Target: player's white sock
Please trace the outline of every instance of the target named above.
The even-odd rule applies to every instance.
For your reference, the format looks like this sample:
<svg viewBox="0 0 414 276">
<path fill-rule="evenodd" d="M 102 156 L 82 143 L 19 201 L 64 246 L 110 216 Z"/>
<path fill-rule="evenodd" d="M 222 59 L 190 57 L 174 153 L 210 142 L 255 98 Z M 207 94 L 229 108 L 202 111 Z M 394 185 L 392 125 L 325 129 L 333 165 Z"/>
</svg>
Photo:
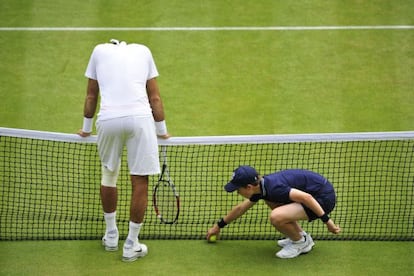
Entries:
<svg viewBox="0 0 414 276">
<path fill-rule="evenodd" d="M 143 223 L 135 223 L 131 221 L 129 223 L 129 230 L 127 239 L 134 241 L 138 239 L 139 234 L 142 224 Z"/>
<path fill-rule="evenodd" d="M 105 213 L 104 211 L 104 217 L 106 224 L 106 231 L 109 232 L 114 231 L 112 230 L 117 230 L 116 221 L 116 211 L 111 213 Z"/>
</svg>

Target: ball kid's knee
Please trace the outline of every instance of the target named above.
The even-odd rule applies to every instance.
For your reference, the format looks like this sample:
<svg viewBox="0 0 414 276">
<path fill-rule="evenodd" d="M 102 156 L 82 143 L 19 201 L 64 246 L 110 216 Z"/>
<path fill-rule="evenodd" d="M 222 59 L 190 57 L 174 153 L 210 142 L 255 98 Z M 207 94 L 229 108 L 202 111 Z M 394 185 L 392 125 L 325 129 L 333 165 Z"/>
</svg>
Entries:
<svg viewBox="0 0 414 276">
<path fill-rule="evenodd" d="M 286 222 L 285 215 L 276 208 L 270 214 L 269 220 L 273 226 L 277 226 L 282 224 Z"/>
</svg>

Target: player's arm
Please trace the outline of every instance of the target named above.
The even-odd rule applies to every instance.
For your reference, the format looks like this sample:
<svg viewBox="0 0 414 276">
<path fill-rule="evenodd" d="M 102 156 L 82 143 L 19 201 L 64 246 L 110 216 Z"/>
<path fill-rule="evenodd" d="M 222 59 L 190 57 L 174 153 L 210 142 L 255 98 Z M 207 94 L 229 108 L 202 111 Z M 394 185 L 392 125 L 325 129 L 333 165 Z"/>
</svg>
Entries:
<svg viewBox="0 0 414 276">
<path fill-rule="evenodd" d="M 340 227 L 336 225 L 335 224 L 332 219 L 330 219 L 323 209 L 314 197 L 308 193 L 292 188 L 289 194 L 290 199 L 295 202 L 301 203 L 303 204 L 310 209 L 326 224 L 329 231 L 337 235 L 340 231 Z"/>
<path fill-rule="evenodd" d="M 220 229 L 235 220 L 241 216 L 257 202 L 253 202 L 249 200 L 251 199 L 245 199 L 244 201 L 233 207 L 229 213 L 221 219 L 220 218 L 219 222 L 209 229 L 207 235 L 207 239 L 209 239 L 211 235 L 219 235 Z"/>
<path fill-rule="evenodd" d="M 165 121 L 165 117 L 162 99 L 161 98 L 158 84 L 156 80 L 156 78 L 153 78 L 148 80 L 146 85 L 147 93 L 149 101 L 152 111 L 156 126 L 157 135 L 162 138 L 169 138 L 170 136 L 167 130 Z"/>
<path fill-rule="evenodd" d="M 78 134 L 83 137 L 86 137 L 90 135 L 92 131 L 93 118 L 95 114 L 97 106 L 99 95 L 99 86 L 97 80 L 92 79 L 88 79 L 87 90 L 87 92 L 84 104 L 84 119 L 83 126 L 81 130 L 79 130 Z"/>
</svg>

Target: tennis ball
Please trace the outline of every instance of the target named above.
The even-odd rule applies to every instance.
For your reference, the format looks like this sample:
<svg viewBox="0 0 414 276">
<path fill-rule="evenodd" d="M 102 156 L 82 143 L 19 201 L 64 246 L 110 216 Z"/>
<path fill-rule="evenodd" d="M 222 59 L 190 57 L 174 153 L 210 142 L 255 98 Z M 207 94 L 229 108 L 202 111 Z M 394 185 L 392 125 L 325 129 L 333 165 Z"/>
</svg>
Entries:
<svg viewBox="0 0 414 276">
<path fill-rule="evenodd" d="M 211 235 L 208 240 L 208 242 L 213 243 L 215 243 L 217 239 L 217 236 L 215 235 Z"/>
</svg>

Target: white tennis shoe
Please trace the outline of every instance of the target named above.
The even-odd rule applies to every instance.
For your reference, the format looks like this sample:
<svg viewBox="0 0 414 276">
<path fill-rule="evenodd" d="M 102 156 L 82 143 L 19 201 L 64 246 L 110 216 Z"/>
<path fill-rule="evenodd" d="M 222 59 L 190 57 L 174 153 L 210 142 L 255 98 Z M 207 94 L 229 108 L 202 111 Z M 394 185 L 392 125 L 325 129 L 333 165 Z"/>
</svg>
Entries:
<svg viewBox="0 0 414 276">
<path fill-rule="evenodd" d="M 284 241 L 285 245 L 280 251 L 276 253 L 276 256 L 280 258 L 294 258 L 300 255 L 300 254 L 307 253 L 311 251 L 314 244 L 313 240 L 309 234 L 305 235 L 304 236 L 305 240 L 302 242 Z M 288 239 L 283 239 L 286 240 Z"/>
<path fill-rule="evenodd" d="M 290 238 L 287 238 L 283 239 L 277 240 L 277 245 L 280 247 L 284 247 L 290 244 L 291 242 L 292 244 L 292 240 Z M 312 242 L 313 244 L 313 240 L 312 237 L 308 234 L 306 232 L 306 234 L 308 237 Z"/>
<path fill-rule="evenodd" d="M 283 239 L 277 240 L 277 245 L 280 247 L 284 247 L 293 242 L 292 241 L 290 238 L 287 238 Z"/>
<path fill-rule="evenodd" d="M 146 245 L 141 243 L 137 241 L 134 242 L 128 239 L 125 242 L 123 249 L 123 256 L 122 260 L 125 262 L 130 262 L 134 261 L 138 258 L 146 256 L 148 253 L 148 249 Z"/>
<path fill-rule="evenodd" d="M 111 230 L 113 231 L 106 232 L 102 239 L 102 244 L 105 248 L 106 251 L 117 251 L 118 249 L 118 245 L 119 235 L 117 230 Z"/>
</svg>

